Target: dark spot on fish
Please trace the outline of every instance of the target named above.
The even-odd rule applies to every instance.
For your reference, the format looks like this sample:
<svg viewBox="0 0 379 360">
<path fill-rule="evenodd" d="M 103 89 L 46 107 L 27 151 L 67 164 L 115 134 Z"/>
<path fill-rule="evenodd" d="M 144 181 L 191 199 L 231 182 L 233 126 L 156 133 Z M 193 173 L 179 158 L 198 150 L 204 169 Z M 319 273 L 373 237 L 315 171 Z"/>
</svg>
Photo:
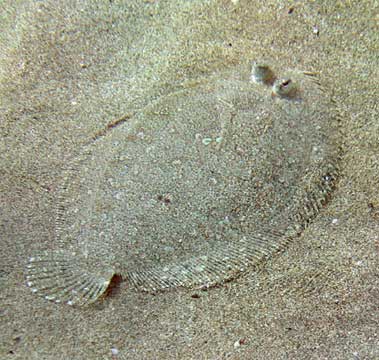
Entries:
<svg viewBox="0 0 379 360">
<path fill-rule="evenodd" d="M 159 195 L 157 196 L 157 200 L 162 202 L 167 205 L 171 203 L 171 199 L 167 196 Z"/>
</svg>

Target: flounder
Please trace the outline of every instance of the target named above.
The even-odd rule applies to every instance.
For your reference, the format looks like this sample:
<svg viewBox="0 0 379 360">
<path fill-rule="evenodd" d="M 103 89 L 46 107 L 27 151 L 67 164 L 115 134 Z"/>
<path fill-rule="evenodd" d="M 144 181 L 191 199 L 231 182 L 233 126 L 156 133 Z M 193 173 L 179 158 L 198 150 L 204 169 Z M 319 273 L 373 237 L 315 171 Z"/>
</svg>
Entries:
<svg viewBox="0 0 379 360">
<path fill-rule="evenodd" d="M 212 286 L 233 278 L 246 269 L 252 267 L 282 248 L 302 231 L 328 200 L 338 177 L 338 118 L 335 105 L 314 74 L 296 70 L 288 71 L 279 79 L 268 65 L 254 63 L 250 79 L 245 80 L 232 75 L 223 79 L 216 77 L 158 99 L 119 126 L 96 137 L 68 167 L 57 196 L 56 238 L 52 248 L 29 258 L 26 270 L 27 285 L 35 292 L 52 301 L 82 305 L 94 302 L 105 292 L 114 276 L 118 274 L 136 289 L 153 291 L 180 286 Z"/>
</svg>

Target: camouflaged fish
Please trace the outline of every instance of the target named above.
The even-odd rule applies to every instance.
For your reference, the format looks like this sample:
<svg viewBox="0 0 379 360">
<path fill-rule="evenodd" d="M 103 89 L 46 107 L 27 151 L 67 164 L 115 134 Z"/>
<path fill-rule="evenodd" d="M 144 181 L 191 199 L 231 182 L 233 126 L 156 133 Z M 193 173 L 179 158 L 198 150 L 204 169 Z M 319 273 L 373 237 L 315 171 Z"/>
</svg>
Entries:
<svg viewBox="0 0 379 360">
<path fill-rule="evenodd" d="M 335 105 L 315 74 L 293 70 L 278 77 L 268 65 L 254 62 L 250 78 L 244 79 L 232 71 L 223 80 L 212 78 L 159 99 L 125 122 L 111 131 L 101 133 L 68 167 L 57 195 L 56 239 L 50 249 L 30 257 L 26 269 L 27 285 L 36 293 L 56 302 L 82 305 L 92 303 L 104 294 L 114 276 L 118 273 L 136 289 L 155 291 L 172 287 L 211 286 L 233 278 L 246 269 L 254 266 L 281 249 L 304 229 L 328 200 L 338 177 L 339 146 L 338 116 Z"/>
</svg>

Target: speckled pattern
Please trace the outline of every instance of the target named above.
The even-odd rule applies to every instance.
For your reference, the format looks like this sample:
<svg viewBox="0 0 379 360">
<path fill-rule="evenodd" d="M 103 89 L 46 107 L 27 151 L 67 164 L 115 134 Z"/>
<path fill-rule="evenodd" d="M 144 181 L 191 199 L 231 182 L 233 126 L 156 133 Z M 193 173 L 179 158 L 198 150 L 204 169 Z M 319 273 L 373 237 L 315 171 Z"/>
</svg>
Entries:
<svg viewBox="0 0 379 360">
<path fill-rule="evenodd" d="M 65 12 L 47 2 L 17 2 L 18 15 L 11 2 L 2 1 L 1 18 L 7 30 L 0 35 L 1 136 L 0 159 L 2 178 L 0 183 L 2 259 L 0 263 L 0 334 L 0 354 L 3 359 L 173 359 L 274 359 L 278 358 L 315 359 L 378 359 L 378 300 L 379 198 L 377 193 L 379 136 L 377 96 L 378 70 L 378 3 L 374 1 L 319 2 L 223 1 L 131 1 L 126 11 L 116 2 L 76 6 L 76 2 L 67 3 Z M 208 291 L 195 290 L 177 290 L 155 296 L 128 290 L 127 284 L 115 290 L 103 302 L 85 309 L 58 306 L 33 296 L 24 284 L 23 270 L 27 256 L 31 251 L 49 247 L 54 233 L 53 212 L 54 196 L 61 170 L 66 161 L 93 132 L 119 117 L 171 92 L 183 83 L 239 64 L 242 59 L 252 59 L 258 56 L 285 67 L 318 72 L 333 93 L 343 114 L 344 150 L 341 179 L 333 199 L 297 241 L 256 271 L 248 272 L 238 280 Z M 89 29 L 98 28 L 96 37 Z M 21 15 L 31 7 L 32 13 Z"/>
<path fill-rule="evenodd" d="M 279 75 L 289 80 L 277 80 L 273 86 L 241 78 L 245 66 L 240 66 L 227 74 L 216 74 L 195 87 L 171 93 L 140 110 L 125 122 L 107 130 L 103 135 L 96 135 L 88 145 L 82 147 L 80 155 L 67 163 L 54 200 L 57 211 L 56 236 L 51 241 L 52 249 L 31 255 L 26 271 L 27 285 L 36 293 L 50 300 L 72 304 L 84 304 L 95 301 L 102 295 L 114 274 L 118 274 L 133 287 L 149 292 L 176 287 L 210 287 L 229 281 L 281 250 L 298 236 L 328 202 L 339 178 L 340 138 L 338 108 L 326 88 L 320 85 L 316 75 L 292 70 Z M 291 84 L 281 90 L 280 83 Z"/>
</svg>

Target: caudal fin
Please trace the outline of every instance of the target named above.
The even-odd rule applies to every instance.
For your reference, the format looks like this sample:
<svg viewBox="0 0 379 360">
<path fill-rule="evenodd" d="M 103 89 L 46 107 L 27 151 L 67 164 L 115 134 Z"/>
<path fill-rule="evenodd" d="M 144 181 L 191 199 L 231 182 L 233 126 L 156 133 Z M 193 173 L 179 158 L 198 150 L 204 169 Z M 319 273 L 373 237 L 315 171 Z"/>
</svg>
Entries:
<svg viewBox="0 0 379 360">
<path fill-rule="evenodd" d="M 112 270 L 99 274 L 90 271 L 72 255 L 66 252 L 59 251 L 53 252 L 46 252 L 30 257 L 26 269 L 26 278 L 27 284 L 33 292 L 49 300 L 59 303 L 66 303 L 70 305 L 85 305 L 95 302 L 107 289 L 114 274 Z"/>
</svg>

